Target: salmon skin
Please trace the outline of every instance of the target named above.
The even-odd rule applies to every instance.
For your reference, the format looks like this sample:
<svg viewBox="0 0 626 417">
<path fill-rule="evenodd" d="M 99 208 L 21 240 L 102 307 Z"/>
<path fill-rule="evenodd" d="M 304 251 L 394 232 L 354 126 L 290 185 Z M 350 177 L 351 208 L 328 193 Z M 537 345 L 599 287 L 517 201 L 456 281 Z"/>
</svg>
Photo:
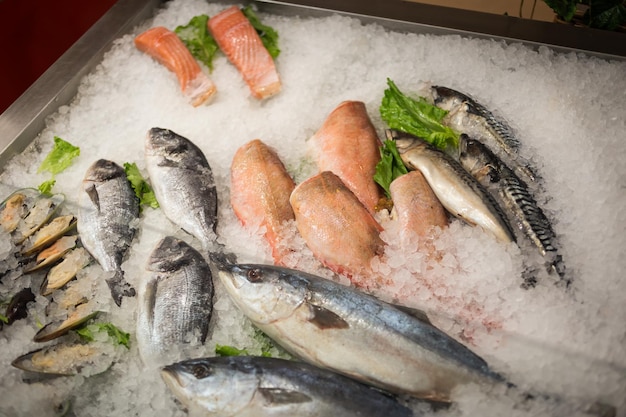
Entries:
<svg viewBox="0 0 626 417">
<path fill-rule="evenodd" d="M 320 171 L 330 171 L 337 175 L 371 213 L 375 214 L 375 208 L 382 196 L 381 190 L 374 180 L 377 163 L 381 160 L 379 148 L 381 144 L 374 127 L 368 115 L 364 103 L 357 101 L 344 101 L 337 106 L 326 119 L 323 125 L 310 140 L 316 162 Z"/>
<path fill-rule="evenodd" d="M 176 34 L 164 27 L 154 27 L 138 35 L 134 41 L 137 48 L 141 51 L 148 54 L 165 66 L 177 76 L 179 82 L 184 95 L 188 98 L 193 106 L 198 106 L 210 100 L 215 94 L 217 90 L 215 85 L 212 81 L 203 71 L 188 49 Z"/>
<path fill-rule="evenodd" d="M 485 186 L 507 211 L 514 222 L 539 251 L 546 260 L 548 271 L 556 274 L 569 286 L 570 282 L 565 277 L 565 269 L 561 256 L 558 252 L 555 233 L 550 222 L 531 194 L 526 183 L 522 180 L 492 152 L 482 143 L 463 134 L 460 139 L 459 147 L 460 151 L 460 161 L 464 168 Z M 534 276 L 526 285 L 534 285 Z"/>
<path fill-rule="evenodd" d="M 208 19 L 208 28 L 220 48 L 241 74 L 249 87 L 253 96 L 259 99 L 264 99 L 276 94 L 281 90 L 281 83 L 273 59 L 263 44 L 261 38 L 247 18 L 237 6 L 233 6 Z"/>
<path fill-rule="evenodd" d="M 297 185 L 291 195 L 290 202 L 295 214 L 297 229 L 316 258 L 334 272 L 345 275 L 356 285 L 363 286 L 362 278 L 371 276 L 370 262 L 375 256 L 383 254 L 384 244 L 379 235 L 383 229 L 357 198 L 335 174 L 327 170 Z"/>
<path fill-rule="evenodd" d="M 296 219 L 289 201 L 290 196 L 295 184 L 276 152 L 259 139 L 255 139 L 242 146 L 236 151 L 231 166 L 231 205 L 236 215 L 244 226 L 256 223 L 266 228 L 265 237 L 271 247 L 273 259 L 276 264 L 284 265 L 282 259 L 292 251 L 287 247 L 281 244 L 281 231 L 285 222 Z"/>
</svg>

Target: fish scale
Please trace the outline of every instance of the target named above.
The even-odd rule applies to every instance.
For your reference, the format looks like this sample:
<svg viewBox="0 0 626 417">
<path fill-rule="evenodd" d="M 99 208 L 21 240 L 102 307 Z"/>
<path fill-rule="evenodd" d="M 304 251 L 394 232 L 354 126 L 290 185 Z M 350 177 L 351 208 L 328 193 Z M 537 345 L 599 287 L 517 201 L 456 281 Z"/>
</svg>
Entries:
<svg viewBox="0 0 626 417">
<path fill-rule="evenodd" d="M 460 161 L 464 168 L 474 175 L 494 196 L 499 197 L 503 206 L 507 208 L 510 214 L 509 216 L 519 224 L 521 230 L 539 250 L 542 256 L 546 257 L 549 267 L 549 271 L 557 273 L 561 279 L 564 279 L 564 267 L 555 242 L 556 235 L 550 222 L 531 194 L 525 182 L 517 177 L 515 173 L 481 142 L 470 138 L 466 135 L 461 135 L 460 142 Z"/>
</svg>

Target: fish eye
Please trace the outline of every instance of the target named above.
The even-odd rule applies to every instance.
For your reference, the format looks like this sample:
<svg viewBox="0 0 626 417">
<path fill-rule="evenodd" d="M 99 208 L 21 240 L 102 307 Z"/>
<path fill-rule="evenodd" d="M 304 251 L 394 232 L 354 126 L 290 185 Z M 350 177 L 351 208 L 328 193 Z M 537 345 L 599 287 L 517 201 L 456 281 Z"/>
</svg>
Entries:
<svg viewBox="0 0 626 417">
<path fill-rule="evenodd" d="M 258 269 L 250 269 L 247 273 L 247 278 L 249 282 L 260 282 L 262 279 L 262 272 Z"/>
<path fill-rule="evenodd" d="M 212 368 L 209 366 L 205 364 L 200 363 L 193 366 L 192 370 L 191 368 L 191 373 L 198 379 L 203 379 L 213 374 Z"/>
</svg>

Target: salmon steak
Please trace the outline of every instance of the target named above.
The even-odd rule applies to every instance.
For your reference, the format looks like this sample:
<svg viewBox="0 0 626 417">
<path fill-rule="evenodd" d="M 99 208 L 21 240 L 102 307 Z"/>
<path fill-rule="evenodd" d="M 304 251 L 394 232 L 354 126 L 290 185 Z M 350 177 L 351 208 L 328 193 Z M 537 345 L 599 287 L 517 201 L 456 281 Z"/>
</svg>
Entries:
<svg viewBox="0 0 626 417">
<path fill-rule="evenodd" d="M 235 153 L 231 166 L 231 205 L 236 215 L 244 226 L 255 224 L 266 228 L 265 237 L 271 248 L 274 261 L 277 265 L 284 265 L 283 258 L 293 251 L 287 245 L 283 244 L 281 237 L 284 223 L 295 218 L 289 199 L 295 184 L 276 152 L 259 139 L 255 139 L 240 147 Z"/>
<path fill-rule="evenodd" d="M 276 94 L 281 90 L 281 84 L 275 64 L 271 56 L 263 44 L 259 35 L 241 10 L 237 6 L 233 6 L 208 19 L 208 28 L 221 50 L 238 70 L 249 87 L 253 96 L 259 99 L 264 99 Z"/>
<path fill-rule="evenodd" d="M 337 175 L 356 196 L 371 214 L 375 214 L 375 208 L 382 196 L 381 190 L 374 180 L 377 163 L 381 160 L 379 148 L 381 144 L 374 127 L 367 113 L 364 103 L 357 101 L 343 101 L 328 116 L 320 129 L 311 137 L 309 146 L 320 171 L 330 171 Z"/>
<path fill-rule="evenodd" d="M 329 171 L 325 171 L 300 183 L 291 194 L 290 202 L 295 214 L 297 229 L 316 258 L 335 273 L 346 275 L 356 286 L 368 286 L 371 278 L 371 260 L 384 252 L 384 243 L 379 236 L 382 228 L 369 212 L 337 175 Z"/>
<path fill-rule="evenodd" d="M 147 30 L 136 37 L 134 41 L 136 48 L 149 55 L 162 64 L 176 75 L 183 93 L 190 101 L 193 106 L 198 106 L 210 100 L 217 91 L 215 84 L 203 71 L 189 50 L 175 33 L 164 27 L 159 26 Z"/>
</svg>

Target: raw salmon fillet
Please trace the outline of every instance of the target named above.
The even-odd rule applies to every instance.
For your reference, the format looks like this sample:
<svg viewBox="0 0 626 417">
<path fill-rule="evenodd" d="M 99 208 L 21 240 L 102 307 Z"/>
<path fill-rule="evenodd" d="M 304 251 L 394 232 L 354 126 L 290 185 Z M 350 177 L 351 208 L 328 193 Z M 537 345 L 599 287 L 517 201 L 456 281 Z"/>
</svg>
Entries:
<svg viewBox="0 0 626 417">
<path fill-rule="evenodd" d="M 290 201 L 295 214 L 297 229 L 316 258 L 334 272 L 345 275 L 357 286 L 368 286 L 367 280 L 372 279 L 370 262 L 374 257 L 382 254 L 384 250 L 384 243 L 380 237 L 381 227 L 365 207 L 335 174 L 327 170 L 299 184 L 291 194 Z"/>
<path fill-rule="evenodd" d="M 275 263 L 284 266 L 283 258 L 292 251 L 281 239 L 284 223 L 295 218 L 289 199 L 295 184 L 275 151 L 260 140 L 256 139 L 239 148 L 235 153 L 231 166 L 231 204 L 236 215 L 244 226 L 250 224 L 257 224 L 266 228 L 265 237 L 272 250 L 272 255 Z"/>
<path fill-rule="evenodd" d="M 269 97 L 279 92 L 281 88 L 281 83 L 273 59 L 263 44 L 260 37 L 249 21 L 237 6 L 233 6 L 208 19 L 208 26 L 209 30 L 218 44 L 229 60 L 239 70 L 255 98 L 262 99 Z"/>
<path fill-rule="evenodd" d="M 215 85 L 202 70 L 197 62 L 184 44 L 176 34 L 164 27 L 154 27 L 138 35 L 135 39 L 135 45 L 141 51 L 146 53 L 158 61 L 165 66 L 177 76 L 183 93 L 190 101 L 193 106 L 198 106 L 209 100 L 217 91 Z"/>
<path fill-rule="evenodd" d="M 320 171 L 330 171 L 337 175 L 344 183 L 357 197 L 370 213 L 374 214 L 376 206 L 382 196 L 381 190 L 374 180 L 376 165 L 381 160 L 379 148 L 381 144 L 374 127 L 367 113 L 364 103 L 357 101 L 343 101 L 328 116 L 322 126 L 312 137 L 309 145 Z"/>
</svg>

